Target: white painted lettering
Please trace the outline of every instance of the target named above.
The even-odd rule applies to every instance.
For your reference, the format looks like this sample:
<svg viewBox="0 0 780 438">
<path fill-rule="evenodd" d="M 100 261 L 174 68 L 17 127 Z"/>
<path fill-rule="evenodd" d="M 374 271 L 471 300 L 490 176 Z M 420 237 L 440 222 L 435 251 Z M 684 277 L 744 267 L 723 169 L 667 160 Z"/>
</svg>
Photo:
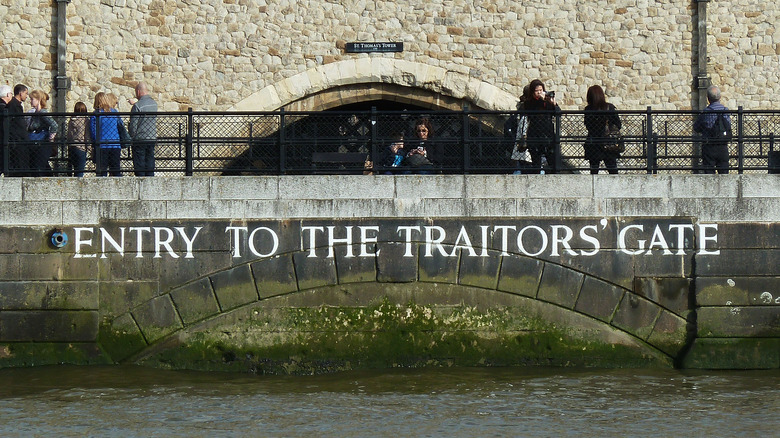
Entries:
<svg viewBox="0 0 780 438">
<path fill-rule="evenodd" d="M 253 230 L 250 234 L 248 240 L 248 244 L 249 248 L 253 255 L 260 257 L 269 257 L 275 254 L 278 249 L 279 245 L 279 239 L 277 235 L 274 231 L 269 228 L 265 227 L 258 227 Z M 270 236 L 273 242 L 272 249 L 267 253 L 260 253 L 256 248 L 255 243 L 255 234 L 259 231 L 263 231 L 267 232 Z"/>
<path fill-rule="evenodd" d="M 452 253 L 449 255 L 454 258 L 459 247 L 468 251 L 470 257 L 476 257 L 477 255 L 473 248 L 469 237 L 466 231 L 465 226 L 461 226 L 461 229 L 456 239 Z M 463 241 L 463 243 L 460 242 Z"/>
<path fill-rule="evenodd" d="M 334 226 L 327 226 L 328 232 L 328 258 L 334 258 L 334 244 L 342 243 L 346 243 L 346 253 L 345 257 L 350 258 L 354 257 L 353 253 L 352 244 L 352 226 L 345 226 L 346 236 L 345 238 L 334 238 Z"/>
<path fill-rule="evenodd" d="M 309 253 L 308 258 L 316 257 L 316 231 L 324 232 L 324 227 L 306 226 L 302 226 L 302 233 L 301 237 L 303 240 L 303 233 L 309 232 L 309 247 L 308 245 Z M 307 249 L 304 246 L 302 249 L 303 250 Z"/>
<path fill-rule="evenodd" d="M 377 247 L 374 253 L 368 253 L 368 244 L 372 243 L 376 244 L 378 241 L 379 226 L 359 226 L 360 234 L 360 241 L 361 241 L 359 257 L 365 257 L 378 256 L 380 251 Z M 369 231 L 376 232 L 371 236 L 367 235 Z"/>
<path fill-rule="evenodd" d="M 108 231 L 101 227 L 100 229 L 101 237 L 101 258 L 103 259 L 107 258 L 106 251 L 106 243 L 108 242 L 123 258 L 124 254 L 125 228 L 120 226 L 120 240 L 121 244 L 114 240 Z"/>
<path fill-rule="evenodd" d="M 132 233 L 136 233 L 136 258 L 143 258 L 143 232 L 147 232 L 151 233 L 151 227 L 130 227 L 129 230 Z"/>
<path fill-rule="evenodd" d="M 525 255 L 530 256 L 537 256 L 543 253 L 547 249 L 548 243 L 548 239 L 547 235 L 543 229 L 537 226 L 530 225 L 532 226 L 527 226 L 520 230 L 517 237 L 517 245 L 520 252 Z M 538 232 L 542 240 L 542 244 L 539 250 L 535 253 L 529 253 L 525 248 L 523 242 L 523 237 L 525 232 L 530 229 Z"/>
<path fill-rule="evenodd" d="M 588 235 L 585 230 L 592 230 L 596 233 L 598 233 L 598 226 L 594 225 L 587 225 L 580 229 L 580 238 L 584 241 L 590 243 L 595 248 L 591 251 L 586 251 L 583 249 L 580 250 L 580 255 L 585 256 L 592 256 L 597 254 L 600 250 L 600 241 L 596 237 Z"/>
<path fill-rule="evenodd" d="M 425 226 L 425 257 L 431 257 L 433 247 L 436 247 L 441 255 L 446 257 L 450 256 L 445 250 L 441 243 L 445 240 L 446 236 L 446 231 L 442 227 L 436 226 Z M 434 231 L 438 232 L 438 237 L 436 238 L 433 237 Z"/>
<path fill-rule="evenodd" d="M 173 250 L 170 244 L 174 238 L 174 234 L 172 230 L 166 227 L 154 227 L 155 243 L 155 254 L 153 258 L 161 258 L 160 250 L 163 246 L 172 258 L 180 258 Z M 165 238 L 163 240 L 163 234 L 165 234 Z"/>
<path fill-rule="evenodd" d="M 75 246 L 75 251 L 74 258 L 93 258 L 97 257 L 97 254 L 84 254 L 80 251 L 82 246 L 92 246 L 92 239 L 91 235 L 95 232 L 93 228 L 81 227 L 74 228 L 75 236 L 74 242 Z M 90 237 L 87 239 L 82 237 L 82 233 L 89 233 Z"/>
<path fill-rule="evenodd" d="M 631 229 L 637 229 L 640 231 L 644 231 L 644 225 L 629 225 L 620 230 L 618 236 L 618 249 L 627 254 L 632 255 L 636 255 L 640 254 L 644 251 L 645 245 L 645 240 L 637 240 L 638 248 L 640 249 L 633 251 L 627 250 L 626 239 L 626 233 Z"/>
<path fill-rule="evenodd" d="M 481 257 L 487 257 L 488 255 L 488 238 L 489 226 L 485 226 L 484 225 L 480 226 L 481 231 L 482 245 L 481 247 L 482 249 L 480 256 Z"/>
<path fill-rule="evenodd" d="M 563 247 L 568 254 L 576 256 L 576 252 L 572 250 L 569 242 L 573 236 L 573 231 L 568 226 L 562 225 L 552 225 L 552 249 L 551 256 L 559 256 L 559 244 Z M 559 238 L 559 233 L 560 229 L 564 231 L 564 236 Z"/>
<path fill-rule="evenodd" d="M 508 231 L 510 230 L 514 231 L 517 228 L 514 226 L 494 226 L 494 233 L 501 231 L 501 255 L 504 256 L 509 255 L 508 250 Z"/>
<path fill-rule="evenodd" d="M 232 258 L 241 258 L 240 247 L 240 231 L 246 231 L 249 229 L 246 227 L 229 226 L 225 228 L 225 232 L 230 233 L 233 238 L 233 253 Z"/>
<path fill-rule="evenodd" d="M 184 227 L 174 227 L 178 231 L 185 243 L 187 251 L 186 252 L 185 258 L 194 258 L 193 253 L 192 255 L 194 241 L 202 227 L 196 227 L 193 235 L 191 239 L 187 236 L 184 230 Z"/>
<path fill-rule="evenodd" d="M 653 234 L 652 238 L 647 250 L 646 255 L 651 255 L 653 248 L 657 246 L 663 249 L 663 255 L 672 255 L 667 242 L 662 233 L 659 225 L 656 225 Z"/>
<path fill-rule="evenodd" d="M 404 257 L 412 257 L 411 245 L 412 237 L 412 231 L 417 231 L 419 234 L 421 231 L 419 226 L 397 226 L 397 233 L 399 236 L 403 233 L 405 234 L 404 239 L 405 245 L 405 250 Z"/>
<path fill-rule="evenodd" d="M 676 255 L 685 255 L 685 235 L 684 230 L 688 229 L 692 231 L 694 230 L 693 224 L 672 224 L 668 227 L 670 231 L 675 230 L 677 233 L 677 249 Z"/>
<path fill-rule="evenodd" d="M 717 244 L 717 236 L 718 224 L 706 224 L 698 223 L 699 233 L 699 250 L 697 254 L 704 255 L 720 255 L 720 250 L 711 251 L 706 248 L 708 240 L 716 244 Z M 715 231 L 715 234 L 710 236 L 707 235 L 707 229 L 711 229 Z"/>
</svg>

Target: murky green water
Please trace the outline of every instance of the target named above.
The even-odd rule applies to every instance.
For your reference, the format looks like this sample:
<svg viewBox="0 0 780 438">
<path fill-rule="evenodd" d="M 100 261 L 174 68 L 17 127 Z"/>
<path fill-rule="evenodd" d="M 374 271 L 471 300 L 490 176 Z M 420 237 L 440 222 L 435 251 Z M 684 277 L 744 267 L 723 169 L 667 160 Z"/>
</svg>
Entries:
<svg viewBox="0 0 780 438">
<path fill-rule="evenodd" d="M 388 370 L 303 377 L 262 376 L 154 370 L 136 367 L 44 367 L 35 369 L 0 369 L 0 436 L 204 436 L 329 436 L 352 437 L 383 436 L 453 436 L 457 437 L 496 436 L 728 436 L 765 437 L 780 436 L 780 371 L 712 372 L 631 370 L 526 369 L 515 368 Z"/>
</svg>

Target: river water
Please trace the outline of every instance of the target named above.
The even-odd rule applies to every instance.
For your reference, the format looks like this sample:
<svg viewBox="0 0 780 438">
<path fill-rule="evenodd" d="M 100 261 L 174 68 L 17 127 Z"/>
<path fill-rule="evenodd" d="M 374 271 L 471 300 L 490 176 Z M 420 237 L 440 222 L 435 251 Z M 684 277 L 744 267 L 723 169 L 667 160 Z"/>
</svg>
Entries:
<svg viewBox="0 0 780 438">
<path fill-rule="evenodd" d="M 315 376 L 266 376 L 157 370 L 131 366 L 95 367 L 60 367 L 0 370 L 0 436 L 78 436 L 121 437 L 178 436 L 199 437 L 246 436 L 336 436 L 340 437 L 407 436 L 487 437 L 522 436 L 702 436 L 780 437 L 780 371 L 713 372 L 666 370 L 618 370 L 514 368 L 464 368 L 361 371 Z"/>
</svg>

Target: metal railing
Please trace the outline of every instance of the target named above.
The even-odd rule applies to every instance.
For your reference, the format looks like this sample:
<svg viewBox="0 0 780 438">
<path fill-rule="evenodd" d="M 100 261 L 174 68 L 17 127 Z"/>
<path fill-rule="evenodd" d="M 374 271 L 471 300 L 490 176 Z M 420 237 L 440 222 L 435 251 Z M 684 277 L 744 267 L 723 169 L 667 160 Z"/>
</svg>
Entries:
<svg viewBox="0 0 780 438">
<path fill-rule="evenodd" d="M 410 145 L 415 121 L 424 116 L 433 124 L 433 136 L 425 143 L 432 166 L 424 173 L 514 173 L 517 164 L 510 157 L 515 138 L 505 135 L 504 123 L 518 112 L 464 111 L 405 111 L 293 112 L 283 111 L 256 113 L 222 112 L 193 112 L 157 113 L 157 133 L 155 169 L 157 175 L 237 175 L 415 173 L 412 168 L 391 168 L 386 165 L 385 149 L 402 134 Z M 648 107 L 645 111 L 619 111 L 626 148 L 618 160 L 618 173 L 701 173 L 701 137 L 691 129 L 699 111 L 655 111 Z M 49 113 L 59 126 L 54 142 L 9 141 L 12 116 L 0 114 L 2 128 L 0 169 L 6 176 L 73 175 L 69 156 L 74 145 L 68 142 L 66 133 L 69 121 L 93 116 L 85 113 Z M 740 109 L 730 112 L 734 136 L 728 145 L 730 171 L 737 173 L 778 173 L 780 169 L 780 147 L 775 148 L 775 135 L 780 132 L 780 111 L 747 111 Z M 583 111 L 560 111 L 548 114 L 554 125 L 554 157 L 548 157 L 548 171 L 562 173 L 590 173 L 590 165 L 585 158 L 583 144 L 587 136 Z M 105 150 L 88 144 L 85 175 L 95 175 Z M 123 174 L 133 174 L 132 146 L 121 148 L 120 164 Z M 48 168 L 37 167 L 29 155 L 49 153 Z M 131 113 L 112 113 L 128 124 Z"/>
</svg>

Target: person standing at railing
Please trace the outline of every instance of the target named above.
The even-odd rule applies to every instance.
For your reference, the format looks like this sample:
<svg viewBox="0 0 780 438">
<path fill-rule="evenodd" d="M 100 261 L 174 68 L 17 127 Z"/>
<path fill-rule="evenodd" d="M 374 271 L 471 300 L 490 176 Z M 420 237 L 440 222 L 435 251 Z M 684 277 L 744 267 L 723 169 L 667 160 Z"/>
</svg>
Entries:
<svg viewBox="0 0 780 438">
<path fill-rule="evenodd" d="M 728 142 L 732 134 L 731 121 L 727 108 L 720 102 L 721 92 L 717 86 L 711 84 L 707 90 L 707 97 L 709 104 L 693 124 L 693 131 L 702 134 L 702 164 L 704 168 L 704 173 L 715 174 L 716 168 L 718 174 L 727 174 L 729 166 Z"/>
<path fill-rule="evenodd" d="M 88 129 L 87 118 L 86 119 L 87 107 L 83 102 L 77 102 L 74 107 L 74 114 L 70 119 L 68 125 L 67 135 L 69 163 L 75 177 L 83 177 L 86 165 L 87 151 L 87 147 L 91 142 L 90 130 Z M 83 116 L 75 114 L 85 114 Z"/>
<path fill-rule="evenodd" d="M 28 169 L 30 159 L 30 155 L 27 142 L 27 122 L 24 116 L 24 110 L 22 104 L 27 99 L 28 93 L 28 88 L 24 85 L 18 84 L 14 86 L 14 96 L 7 104 L 8 113 L 11 118 L 8 136 L 10 151 L 9 176 L 25 176 Z"/>
<path fill-rule="evenodd" d="M 593 85 L 587 91 L 586 100 L 588 104 L 585 108 L 584 123 L 588 133 L 584 146 L 585 158 L 590 164 L 590 174 L 598 174 L 601 160 L 610 174 L 617 174 L 617 160 L 620 154 L 616 151 L 610 151 L 606 149 L 608 137 L 608 129 L 620 130 L 622 125 L 615 106 L 607 102 L 603 89 L 598 85 Z"/>
<path fill-rule="evenodd" d="M 52 117 L 47 115 L 47 103 L 49 98 L 48 94 L 40 90 L 34 90 L 30 93 L 31 103 L 31 107 L 28 113 L 28 139 L 30 142 L 30 157 L 29 166 L 33 171 L 33 175 L 38 176 L 52 176 L 52 170 L 49 164 L 49 160 L 52 155 L 52 143 L 56 135 L 58 126 Z"/>
<path fill-rule="evenodd" d="M 555 145 L 554 146 L 555 132 L 553 120 L 553 112 L 560 110 L 555 100 L 554 92 L 547 93 L 544 83 L 540 79 L 535 79 L 529 85 L 529 91 L 530 95 L 526 97 L 523 109 L 527 112 L 528 124 L 526 136 L 528 148 L 531 154 L 534 173 L 544 173 L 548 162 L 554 161 Z M 542 112 L 542 114 L 532 114 Z"/>
<path fill-rule="evenodd" d="M 149 94 L 148 86 L 143 82 L 139 82 L 134 89 L 136 98 L 127 100 L 132 105 L 129 126 L 129 133 L 132 140 L 132 154 L 135 176 L 154 176 L 155 164 L 155 150 L 157 139 L 157 114 L 147 114 L 158 112 L 158 105 Z"/>
<path fill-rule="evenodd" d="M 106 176 L 108 170 L 111 176 L 121 176 L 120 165 L 121 147 L 119 130 L 124 128 L 121 118 L 112 111 L 112 101 L 106 93 L 100 92 L 95 95 L 94 106 L 95 112 L 90 118 L 90 132 L 97 157 L 97 176 Z"/>
<path fill-rule="evenodd" d="M 4 130 L 6 121 L 4 117 L 8 111 L 7 106 L 9 102 L 13 99 L 13 92 L 12 88 L 8 85 L 2 85 L 0 88 L 0 142 L 4 138 L 5 134 Z M 0 172 L 2 172 L 4 168 L 4 162 L 5 156 L 4 151 L 0 148 Z"/>
</svg>

